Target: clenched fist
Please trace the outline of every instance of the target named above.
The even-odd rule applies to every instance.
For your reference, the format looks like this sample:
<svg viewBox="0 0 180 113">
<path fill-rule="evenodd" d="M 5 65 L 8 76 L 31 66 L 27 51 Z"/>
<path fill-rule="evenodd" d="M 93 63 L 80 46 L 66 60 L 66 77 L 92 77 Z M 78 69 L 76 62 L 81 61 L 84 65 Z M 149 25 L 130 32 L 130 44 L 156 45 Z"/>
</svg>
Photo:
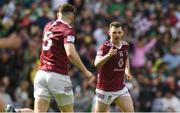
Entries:
<svg viewBox="0 0 180 113">
<path fill-rule="evenodd" d="M 113 45 L 109 51 L 108 56 L 111 57 L 116 54 L 117 54 L 117 50 L 119 50 L 115 48 L 115 50 L 113 47 Z"/>
</svg>

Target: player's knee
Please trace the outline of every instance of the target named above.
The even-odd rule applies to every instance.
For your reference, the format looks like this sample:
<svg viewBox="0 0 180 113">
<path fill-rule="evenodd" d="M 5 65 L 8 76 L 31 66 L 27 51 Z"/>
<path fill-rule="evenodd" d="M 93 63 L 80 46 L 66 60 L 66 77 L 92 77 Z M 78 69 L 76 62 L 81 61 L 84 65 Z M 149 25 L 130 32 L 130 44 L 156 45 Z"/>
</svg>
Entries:
<svg viewBox="0 0 180 113">
<path fill-rule="evenodd" d="M 120 109 L 120 111 L 124 112 L 128 112 L 133 113 L 134 112 L 134 108 L 133 105 L 130 105 L 124 108 L 125 109 Z"/>
<path fill-rule="evenodd" d="M 102 112 L 108 112 L 108 109 L 95 108 L 95 113 Z"/>
<path fill-rule="evenodd" d="M 102 106 L 96 105 L 95 108 L 95 113 L 102 112 L 107 112 L 108 110 L 108 106 Z"/>
<path fill-rule="evenodd" d="M 134 106 L 132 105 L 129 109 L 131 110 L 128 112 L 134 112 Z"/>
<path fill-rule="evenodd" d="M 73 105 L 74 104 L 67 104 L 69 105 L 59 106 L 60 111 L 63 112 L 74 112 Z"/>
<path fill-rule="evenodd" d="M 49 106 L 50 98 L 45 96 L 37 96 L 36 98 L 35 96 L 34 110 L 36 112 L 46 112 Z"/>
</svg>

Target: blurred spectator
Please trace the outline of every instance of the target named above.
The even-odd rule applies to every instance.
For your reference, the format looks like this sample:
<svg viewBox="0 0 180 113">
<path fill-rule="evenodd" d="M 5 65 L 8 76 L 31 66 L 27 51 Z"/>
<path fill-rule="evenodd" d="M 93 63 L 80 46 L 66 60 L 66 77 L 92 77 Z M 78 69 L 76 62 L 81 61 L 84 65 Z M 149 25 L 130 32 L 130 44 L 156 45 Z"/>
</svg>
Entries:
<svg viewBox="0 0 180 113">
<path fill-rule="evenodd" d="M 52 7 L 52 8 L 54 11 L 57 10 L 57 9 L 60 5 L 68 2 L 68 0 L 53 0 L 51 1 Z"/>
<path fill-rule="evenodd" d="M 180 66 L 180 55 L 176 53 L 176 48 L 172 47 L 170 47 L 169 53 L 168 51 L 165 55 L 164 55 L 162 59 L 163 61 L 164 62 L 168 64 L 169 69 L 173 69 L 177 67 L 179 64 Z"/>
<path fill-rule="evenodd" d="M 166 112 L 179 112 L 180 110 L 180 106 L 179 108 L 180 104 L 180 99 L 175 96 L 171 90 L 168 90 L 165 94 L 165 95 L 162 99 L 163 107 L 163 111 Z"/>
<path fill-rule="evenodd" d="M 29 108 L 30 107 L 28 98 L 29 96 L 29 90 L 28 92 L 29 88 L 29 83 L 26 81 L 21 81 L 20 85 L 17 89 L 16 87 L 15 95 L 15 99 L 17 103 L 15 103 L 19 106 L 17 107 L 24 108 Z"/>
<path fill-rule="evenodd" d="M 7 88 L 9 87 L 10 82 L 9 77 L 5 76 L 3 77 L 1 83 L 2 81 L 2 86 L 0 88 L 1 95 L 4 100 L 6 104 L 13 104 L 13 101 L 11 97 L 7 92 Z"/>
<path fill-rule="evenodd" d="M 157 91 L 155 94 L 155 97 L 152 104 L 152 112 L 162 112 L 163 110 L 163 105 L 162 92 L 161 91 Z"/>
<path fill-rule="evenodd" d="M 150 51 L 150 50 L 155 44 L 157 39 L 153 38 L 155 39 L 151 39 L 148 43 L 143 42 L 146 40 L 144 39 L 139 39 L 137 43 L 134 44 L 134 50 L 132 58 L 132 62 L 131 60 L 132 63 L 132 66 L 137 68 L 143 66 L 144 66 L 144 65 L 146 61 L 146 59 L 145 54 Z"/>
<path fill-rule="evenodd" d="M 177 68 L 176 68 L 175 72 L 176 70 L 175 75 L 175 85 L 176 89 L 175 87 L 176 91 L 176 94 L 179 99 L 180 97 L 180 66 Z"/>
<path fill-rule="evenodd" d="M 104 24 L 100 21 L 98 21 L 97 24 L 96 28 L 93 33 L 93 37 L 95 38 L 96 42 L 96 51 L 100 45 L 108 39 L 107 30 L 106 31 L 105 26 L 101 25 Z"/>
</svg>

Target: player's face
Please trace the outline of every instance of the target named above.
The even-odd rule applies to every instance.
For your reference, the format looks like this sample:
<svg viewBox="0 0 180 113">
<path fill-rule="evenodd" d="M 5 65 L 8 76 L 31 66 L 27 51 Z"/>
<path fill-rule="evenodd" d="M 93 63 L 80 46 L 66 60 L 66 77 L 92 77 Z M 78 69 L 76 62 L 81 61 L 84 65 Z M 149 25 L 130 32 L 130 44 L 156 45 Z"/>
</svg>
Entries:
<svg viewBox="0 0 180 113">
<path fill-rule="evenodd" d="M 113 27 L 110 28 L 109 33 L 111 40 L 117 42 L 121 41 L 123 37 L 124 33 L 122 29 L 122 27 L 119 27 L 117 28 L 113 26 Z"/>
</svg>

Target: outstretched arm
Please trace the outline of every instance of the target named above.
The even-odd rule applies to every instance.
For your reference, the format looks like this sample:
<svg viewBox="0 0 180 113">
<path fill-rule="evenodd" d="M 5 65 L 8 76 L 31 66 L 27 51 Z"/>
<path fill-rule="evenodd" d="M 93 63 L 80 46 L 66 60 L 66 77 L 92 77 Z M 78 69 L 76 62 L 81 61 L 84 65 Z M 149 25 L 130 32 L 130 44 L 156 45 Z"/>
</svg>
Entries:
<svg viewBox="0 0 180 113">
<path fill-rule="evenodd" d="M 8 37 L 2 38 L 0 38 L 0 48 L 4 48 L 7 49 L 5 48 L 10 49 L 18 49 L 21 45 L 21 39 L 17 36 L 18 35 L 14 33 L 12 34 Z"/>
<path fill-rule="evenodd" d="M 153 38 L 155 39 L 151 39 L 144 47 L 143 49 L 146 53 L 147 52 L 156 44 L 157 40 L 158 39 Z"/>
</svg>

